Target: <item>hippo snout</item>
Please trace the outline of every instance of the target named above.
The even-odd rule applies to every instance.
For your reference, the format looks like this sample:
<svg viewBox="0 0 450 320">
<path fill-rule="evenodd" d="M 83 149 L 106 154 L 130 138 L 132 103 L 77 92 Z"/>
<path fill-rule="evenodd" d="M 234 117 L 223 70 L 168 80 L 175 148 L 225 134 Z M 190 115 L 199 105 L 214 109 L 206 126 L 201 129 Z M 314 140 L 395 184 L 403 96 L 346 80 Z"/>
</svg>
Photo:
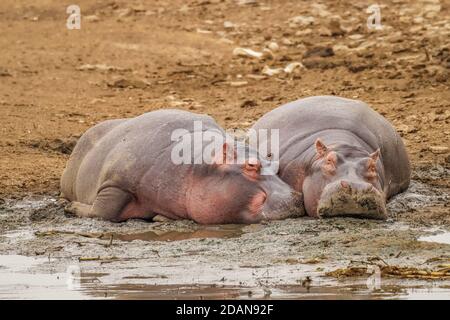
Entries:
<svg viewBox="0 0 450 320">
<path fill-rule="evenodd" d="M 319 201 L 317 209 L 317 214 L 322 217 L 335 217 L 340 216 L 360 218 L 379 219 L 387 219 L 387 213 L 385 203 L 386 201 L 384 195 L 371 184 L 364 182 L 354 182 L 343 180 L 327 185 L 324 189 Z"/>
<path fill-rule="evenodd" d="M 266 219 L 271 220 L 276 220 L 288 218 L 299 217 L 305 215 L 304 205 L 303 204 L 303 195 L 300 193 L 293 190 L 287 193 L 281 193 L 275 192 L 270 195 L 267 202 L 263 213 Z"/>
</svg>

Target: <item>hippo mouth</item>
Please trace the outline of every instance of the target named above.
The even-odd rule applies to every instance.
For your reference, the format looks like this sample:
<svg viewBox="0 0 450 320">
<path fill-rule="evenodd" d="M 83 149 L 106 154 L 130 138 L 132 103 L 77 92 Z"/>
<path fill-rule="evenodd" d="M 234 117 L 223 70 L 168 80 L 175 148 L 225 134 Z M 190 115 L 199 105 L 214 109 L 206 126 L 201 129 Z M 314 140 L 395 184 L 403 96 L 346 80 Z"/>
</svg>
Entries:
<svg viewBox="0 0 450 320">
<path fill-rule="evenodd" d="M 383 220 L 387 219 L 387 213 L 385 203 L 385 197 L 379 191 L 372 187 L 370 187 L 365 190 L 356 190 L 349 188 L 340 188 L 337 190 L 333 188 L 326 190 L 319 201 L 317 212 L 320 217 L 346 217 Z"/>
<path fill-rule="evenodd" d="M 275 194 L 271 194 L 269 201 L 267 201 L 261 213 L 266 220 L 278 220 L 303 216 L 305 215 L 303 200 L 303 196 L 300 192 L 292 191 L 289 197 L 284 199 L 280 197 Z"/>
</svg>

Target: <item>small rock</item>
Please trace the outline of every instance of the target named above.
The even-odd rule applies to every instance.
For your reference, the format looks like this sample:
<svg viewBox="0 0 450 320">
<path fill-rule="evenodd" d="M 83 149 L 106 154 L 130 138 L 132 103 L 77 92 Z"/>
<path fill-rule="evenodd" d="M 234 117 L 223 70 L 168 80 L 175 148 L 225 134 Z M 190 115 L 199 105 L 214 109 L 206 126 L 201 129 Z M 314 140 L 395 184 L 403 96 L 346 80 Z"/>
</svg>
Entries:
<svg viewBox="0 0 450 320">
<path fill-rule="evenodd" d="M 358 62 L 352 61 L 348 63 L 347 64 L 347 69 L 353 73 L 357 73 L 367 69 L 373 68 L 371 67 L 375 66 L 364 62 Z"/>
<path fill-rule="evenodd" d="M 104 99 L 99 98 L 95 98 L 93 99 L 88 103 L 90 104 L 92 104 L 103 103 L 107 101 Z"/>
<path fill-rule="evenodd" d="M 235 28 L 235 24 L 233 24 L 233 23 L 229 21 L 225 21 L 224 24 L 224 28 L 230 30 L 234 29 Z"/>
<path fill-rule="evenodd" d="M 242 108 L 253 107 L 257 106 L 257 102 L 254 100 L 246 100 L 239 106 Z"/>
<path fill-rule="evenodd" d="M 313 57 L 329 57 L 334 55 L 334 52 L 332 47 L 328 47 L 318 46 L 310 49 L 304 54 L 304 58 Z"/>
<path fill-rule="evenodd" d="M 197 33 L 204 34 L 211 34 L 212 32 L 212 31 L 204 29 L 197 28 L 196 31 Z"/>
<path fill-rule="evenodd" d="M 271 51 L 275 52 L 279 50 L 279 46 L 276 42 L 273 42 L 269 43 L 268 47 Z"/>
<path fill-rule="evenodd" d="M 240 47 L 233 49 L 233 55 L 238 56 L 247 57 L 258 58 L 262 58 L 263 54 L 262 52 L 258 52 L 251 49 L 243 48 L 238 48 Z"/>
<path fill-rule="evenodd" d="M 336 55 L 345 55 L 349 54 L 351 50 L 350 49 L 348 46 L 344 45 L 336 44 L 338 45 L 334 45 L 332 48 Z"/>
<path fill-rule="evenodd" d="M 396 127 L 398 132 L 403 135 L 403 134 L 410 133 L 414 133 L 418 131 L 418 129 L 414 127 L 406 125 L 407 124 L 401 124 L 397 126 Z"/>
<path fill-rule="evenodd" d="M 247 85 L 249 83 L 246 81 L 231 81 L 233 82 L 229 82 L 230 86 L 235 87 L 239 87 Z"/>
<path fill-rule="evenodd" d="M 116 71 L 130 71 L 130 69 L 122 68 L 113 66 L 109 66 L 104 64 L 94 64 L 96 65 L 89 64 L 85 64 L 77 68 L 77 70 L 82 71 L 92 71 L 96 70 L 101 71 L 109 71 L 107 72 Z"/>
<path fill-rule="evenodd" d="M 258 80 L 263 80 L 267 78 L 265 75 L 249 74 L 245 76 L 249 78 L 251 79 Z"/>
<path fill-rule="evenodd" d="M 430 146 L 429 149 L 432 153 L 437 154 L 444 154 L 448 152 L 449 151 L 449 147 L 443 146 Z"/>
<path fill-rule="evenodd" d="M 264 49 L 263 52 L 258 52 L 251 49 L 245 48 L 238 48 L 240 47 L 233 49 L 233 55 L 238 56 L 256 58 L 260 59 L 263 58 L 273 58 L 273 53 L 268 49 Z"/>
<path fill-rule="evenodd" d="M 349 39 L 354 40 L 360 40 L 364 38 L 364 35 L 360 34 L 355 34 L 348 36 Z"/>
<path fill-rule="evenodd" d="M 158 222 L 163 223 L 172 221 L 171 219 L 161 215 L 156 215 L 156 216 L 152 218 L 153 223 L 154 222 Z"/>
<path fill-rule="evenodd" d="M 183 13 L 187 13 L 190 9 L 190 7 L 188 5 L 184 4 L 178 11 Z"/>
<path fill-rule="evenodd" d="M 306 29 L 300 30 L 295 33 L 296 36 L 306 36 L 312 34 L 313 30 L 312 32 L 312 29 L 308 28 Z"/>
<path fill-rule="evenodd" d="M 289 64 L 284 68 L 284 72 L 289 74 L 293 72 L 298 68 L 302 68 L 305 69 L 304 65 L 302 63 L 298 62 L 294 62 Z"/>
<path fill-rule="evenodd" d="M 322 36 L 332 36 L 332 32 L 327 28 L 325 27 L 321 27 L 319 30 L 319 35 Z"/>
<path fill-rule="evenodd" d="M 238 0 L 237 3 L 238 5 L 242 6 L 246 5 L 251 6 L 258 6 L 259 4 L 257 0 Z"/>
<path fill-rule="evenodd" d="M 310 58 L 302 60 L 302 64 L 308 69 L 316 69 L 314 68 L 320 69 L 324 69 L 322 70 L 334 68 L 339 66 L 343 64 L 331 61 L 321 57 L 313 57 L 315 58 Z"/>
<path fill-rule="evenodd" d="M 317 15 L 323 18 L 326 17 L 330 16 L 331 14 L 327 9 L 326 5 L 317 3 L 311 3 L 311 13 L 314 13 L 312 14 Z"/>
<path fill-rule="evenodd" d="M 269 76 L 271 76 L 279 74 L 283 72 L 284 71 L 283 68 L 277 68 L 273 69 L 268 66 L 265 66 L 262 71 L 262 74 Z"/>
<path fill-rule="evenodd" d="M 283 38 L 281 41 L 283 45 L 290 46 L 294 45 L 294 41 L 293 43 L 290 39 L 286 38 Z"/>
<path fill-rule="evenodd" d="M 130 8 L 123 8 L 125 9 L 120 9 L 116 10 L 116 14 L 117 13 L 119 18 L 121 18 L 129 16 L 133 14 L 133 10 Z"/>
<path fill-rule="evenodd" d="M 289 23 L 300 26 L 305 26 L 313 24 L 315 22 L 315 18 L 311 16 L 304 16 L 300 15 L 289 19 Z"/>
<path fill-rule="evenodd" d="M 100 21 L 99 17 L 96 15 L 87 15 L 89 16 L 84 16 L 83 19 L 84 21 L 91 22 L 96 22 Z"/>
</svg>

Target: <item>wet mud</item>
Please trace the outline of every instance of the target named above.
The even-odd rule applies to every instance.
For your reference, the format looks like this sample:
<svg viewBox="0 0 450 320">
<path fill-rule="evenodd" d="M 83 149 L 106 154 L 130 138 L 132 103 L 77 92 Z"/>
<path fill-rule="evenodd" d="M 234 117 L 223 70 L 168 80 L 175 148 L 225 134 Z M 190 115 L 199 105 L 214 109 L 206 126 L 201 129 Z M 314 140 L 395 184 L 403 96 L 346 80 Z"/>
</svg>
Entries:
<svg viewBox="0 0 450 320">
<path fill-rule="evenodd" d="M 131 299 L 185 298 L 200 299 L 268 298 L 303 299 L 332 298 L 346 299 L 355 298 L 381 299 L 450 298 L 450 228 L 448 208 L 450 193 L 438 180 L 449 179 L 447 170 L 436 176 L 434 168 L 413 172 L 429 183 L 413 180 L 408 191 L 395 197 L 388 205 L 389 218 L 385 221 L 348 218 L 309 219 L 302 218 L 248 225 L 226 225 L 202 226 L 189 221 L 150 222 L 135 219 L 124 223 L 115 223 L 94 219 L 82 219 L 66 214 L 63 209 L 65 203 L 56 197 L 34 195 L 19 200 L 9 199 L 0 206 L 1 231 L 0 238 L 0 297 L 27 298 L 53 297 L 82 299 L 86 298 Z"/>
</svg>

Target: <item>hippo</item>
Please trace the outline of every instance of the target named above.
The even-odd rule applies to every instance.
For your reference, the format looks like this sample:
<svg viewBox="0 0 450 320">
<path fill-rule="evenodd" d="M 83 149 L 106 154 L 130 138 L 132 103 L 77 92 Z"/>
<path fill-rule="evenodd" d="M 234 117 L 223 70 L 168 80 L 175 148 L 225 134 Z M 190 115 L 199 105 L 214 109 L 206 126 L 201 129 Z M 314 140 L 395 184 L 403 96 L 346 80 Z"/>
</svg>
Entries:
<svg viewBox="0 0 450 320">
<path fill-rule="evenodd" d="M 391 197 L 407 189 L 409 185 L 411 172 L 409 159 L 401 138 L 390 123 L 383 117 L 363 102 L 334 96 L 314 96 L 287 103 L 267 113 L 256 122 L 252 128 L 256 130 L 265 129 L 269 132 L 268 139 L 272 129 L 279 129 L 279 176 L 295 190 L 303 194 L 303 203 L 307 215 L 313 217 L 324 217 L 347 216 L 360 218 L 387 219 L 386 203 Z"/>
<path fill-rule="evenodd" d="M 71 201 L 66 207 L 67 212 L 83 217 L 96 217 L 111 221 L 118 222 L 133 218 L 152 220 L 155 216 L 172 219 L 189 219 L 201 224 L 254 223 L 263 220 L 281 219 L 305 214 L 299 206 L 302 197 L 275 174 L 261 174 L 263 169 L 271 168 L 268 159 L 261 158 L 258 153 L 243 142 L 229 143 L 229 137 L 211 117 L 179 110 L 163 109 L 140 115 L 134 118 L 109 120 L 102 122 L 87 130 L 78 141 L 71 155 L 61 178 L 61 197 Z M 201 158 L 207 151 L 208 145 L 194 146 L 194 152 L 190 155 L 186 152 L 189 161 L 180 162 L 172 156 L 181 150 L 180 146 L 194 136 L 207 132 L 212 132 L 225 139 L 216 152 L 212 152 L 208 162 Z M 247 152 L 249 158 L 241 163 L 233 161 L 241 151 Z M 195 122 L 203 125 L 200 129 L 195 127 Z M 174 133 L 181 130 L 175 138 Z"/>
</svg>

